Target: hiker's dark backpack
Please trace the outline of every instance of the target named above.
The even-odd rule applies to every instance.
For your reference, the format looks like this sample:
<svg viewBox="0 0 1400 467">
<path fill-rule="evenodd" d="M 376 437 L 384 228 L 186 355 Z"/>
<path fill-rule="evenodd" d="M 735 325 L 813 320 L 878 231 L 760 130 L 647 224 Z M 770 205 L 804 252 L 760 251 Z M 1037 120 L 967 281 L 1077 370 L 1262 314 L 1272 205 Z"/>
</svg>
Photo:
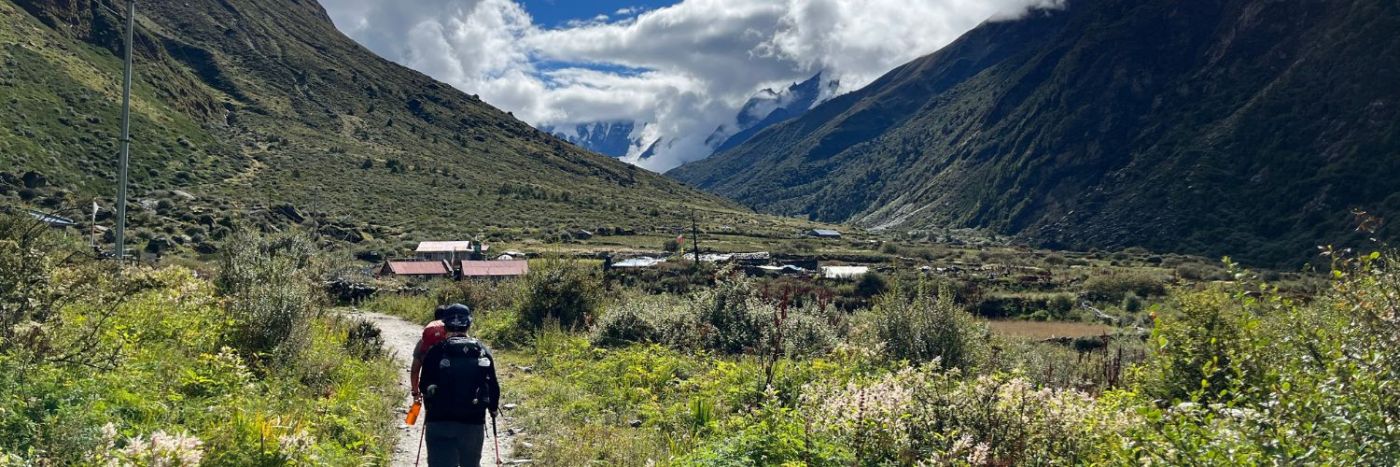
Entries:
<svg viewBox="0 0 1400 467">
<path fill-rule="evenodd" d="M 488 379 L 492 374 L 493 358 L 476 339 L 458 336 L 449 338 L 438 344 L 427 353 L 427 358 L 424 362 L 423 392 L 430 420 L 455 420 L 477 418 L 488 407 L 492 406 L 491 392 L 488 388 Z"/>
</svg>

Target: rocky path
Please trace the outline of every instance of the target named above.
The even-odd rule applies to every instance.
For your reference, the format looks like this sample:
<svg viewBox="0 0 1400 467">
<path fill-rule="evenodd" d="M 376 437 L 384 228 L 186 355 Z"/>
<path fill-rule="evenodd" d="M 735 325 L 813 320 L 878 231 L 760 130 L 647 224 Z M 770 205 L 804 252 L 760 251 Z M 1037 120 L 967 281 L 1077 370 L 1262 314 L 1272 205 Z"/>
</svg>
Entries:
<svg viewBox="0 0 1400 467">
<path fill-rule="evenodd" d="M 399 365 L 399 381 L 406 397 L 398 412 L 397 419 L 400 426 L 399 437 L 392 459 L 392 466 L 415 466 L 415 457 L 418 453 L 418 446 L 424 423 L 421 418 L 415 426 L 402 425 L 411 401 L 407 395 L 409 391 L 409 382 L 408 369 L 411 364 L 413 348 L 421 335 L 422 326 L 394 316 L 360 310 L 352 310 L 346 313 L 348 317 L 364 319 L 376 325 L 381 332 L 386 349 Z M 508 428 L 509 419 L 507 414 L 498 424 L 501 459 L 507 464 L 514 464 L 511 453 L 514 442 L 514 431 Z M 496 457 L 492 440 L 488 431 L 481 458 L 481 466 L 494 466 Z M 426 451 L 422 459 L 419 465 L 426 465 Z"/>
</svg>

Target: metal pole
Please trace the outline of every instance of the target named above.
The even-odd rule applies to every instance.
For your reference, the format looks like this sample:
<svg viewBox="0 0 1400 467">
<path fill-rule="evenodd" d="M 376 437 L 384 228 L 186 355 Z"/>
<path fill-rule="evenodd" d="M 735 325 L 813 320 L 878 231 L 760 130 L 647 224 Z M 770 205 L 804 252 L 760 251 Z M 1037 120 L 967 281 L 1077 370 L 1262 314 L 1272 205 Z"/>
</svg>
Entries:
<svg viewBox="0 0 1400 467">
<path fill-rule="evenodd" d="M 122 110 L 118 189 L 116 212 L 117 220 L 115 238 L 115 256 L 119 262 L 124 260 L 126 251 L 124 247 L 128 190 L 128 174 L 130 143 L 130 106 L 132 75 L 132 64 L 135 9 L 135 0 L 130 0 L 128 4 L 127 17 L 128 21 L 125 40 L 125 62 L 123 92 L 123 106 Z"/>
</svg>

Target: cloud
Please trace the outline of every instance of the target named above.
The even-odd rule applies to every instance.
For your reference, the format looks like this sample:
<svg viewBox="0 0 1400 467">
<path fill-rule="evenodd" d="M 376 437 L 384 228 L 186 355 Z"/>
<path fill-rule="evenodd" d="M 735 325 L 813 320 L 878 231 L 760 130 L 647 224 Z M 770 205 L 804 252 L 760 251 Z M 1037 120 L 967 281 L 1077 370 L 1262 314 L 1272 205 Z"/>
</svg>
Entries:
<svg viewBox="0 0 1400 467">
<path fill-rule="evenodd" d="M 638 133 L 664 142 L 649 160 L 635 159 L 646 144 L 634 149 L 630 161 L 656 171 L 709 155 L 704 141 L 716 127 L 731 122 L 747 98 L 762 88 L 786 86 L 820 72 L 841 82 L 842 92 L 861 87 L 898 65 L 934 51 L 986 19 L 1014 19 L 1032 7 L 1062 7 L 1063 0 L 689 0 L 654 10 L 631 8 L 572 21 L 557 29 L 538 28 L 523 7 L 511 0 L 321 0 L 341 30 L 377 53 L 476 95 L 532 124 L 569 125 L 598 121 L 632 120 L 641 123 Z"/>
</svg>

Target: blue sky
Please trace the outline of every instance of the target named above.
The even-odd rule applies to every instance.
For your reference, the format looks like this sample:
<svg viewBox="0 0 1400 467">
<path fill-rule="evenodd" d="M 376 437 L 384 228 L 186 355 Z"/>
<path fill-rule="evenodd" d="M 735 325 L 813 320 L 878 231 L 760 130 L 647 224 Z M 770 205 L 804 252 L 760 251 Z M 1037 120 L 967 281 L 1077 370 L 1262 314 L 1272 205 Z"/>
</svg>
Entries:
<svg viewBox="0 0 1400 467">
<path fill-rule="evenodd" d="M 567 27 L 570 21 L 588 21 L 601 14 L 608 15 L 610 20 L 616 20 L 625 17 L 617 14 L 621 10 L 632 10 L 630 16 L 634 16 L 642 10 L 650 10 L 678 3 L 677 1 L 659 0 L 523 0 L 522 3 L 537 25 L 547 28 Z"/>
</svg>

